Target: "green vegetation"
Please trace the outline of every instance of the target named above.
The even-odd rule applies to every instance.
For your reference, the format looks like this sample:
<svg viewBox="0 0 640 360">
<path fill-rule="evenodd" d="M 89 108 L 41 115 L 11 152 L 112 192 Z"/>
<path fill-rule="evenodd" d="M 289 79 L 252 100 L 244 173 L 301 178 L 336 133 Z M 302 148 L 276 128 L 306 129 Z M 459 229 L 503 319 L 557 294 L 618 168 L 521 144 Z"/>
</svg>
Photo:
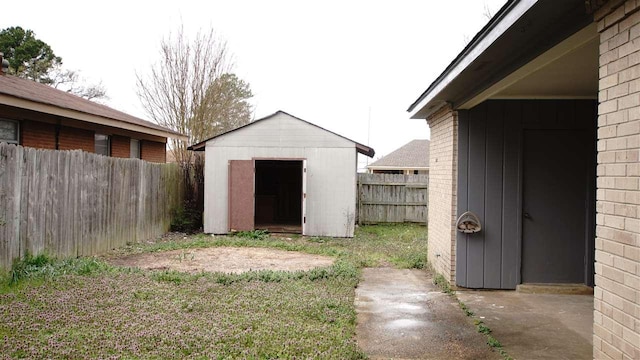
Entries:
<svg viewBox="0 0 640 360">
<path fill-rule="evenodd" d="M 117 251 L 116 255 L 218 246 L 265 247 L 333 256 L 337 260 L 332 266 L 305 271 L 252 271 L 240 274 L 206 273 L 191 274 L 174 271 L 142 271 L 110 266 L 101 259 L 87 258 L 57 261 L 46 256 L 28 257 L 14 264 L 12 271 L 0 277 L 0 340 L 0 354 L 7 354 L 9 358 L 187 358 L 204 359 L 251 358 L 256 359 L 295 358 L 360 359 L 365 357 L 355 343 L 355 288 L 359 280 L 359 268 L 366 266 L 389 266 L 421 268 L 426 265 L 426 228 L 418 226 L 362 226 L 353 239 L 346 239 L 262 236 L 254 232 L 245 236 L 220 236 L 200 235 L 161 240 L 155 243 L 130 245 Z"/>
<path fill-rule="evenodd" d="M 268 238 L 270 233 L 266 230 L 254 230 L 252 231 L 241 231 L 233 233 L 234 234 L 231 235 L 249 239 L 263 240 Z"/>
<path fill-rule="evenodd" d="M 474 319 L 474 323 L 478 332 L 487 336 L 487 344 L 501 355 L 506 360 L 513 360 L 503 348 L 501 343 L 491 335 L 492 331 L 489 327 L 487 327 L 481 319 Z M 474 318 L 475 313 L 470 310 L 468 306 L 458 299 L 454 290 L 452 290 L 449 283 L 441 274 L 435 275 L 433 280 L 434 284 L 440 287 L 443 293 L 447 294 L 456 300 L 466 316 Z"/>
</svg>

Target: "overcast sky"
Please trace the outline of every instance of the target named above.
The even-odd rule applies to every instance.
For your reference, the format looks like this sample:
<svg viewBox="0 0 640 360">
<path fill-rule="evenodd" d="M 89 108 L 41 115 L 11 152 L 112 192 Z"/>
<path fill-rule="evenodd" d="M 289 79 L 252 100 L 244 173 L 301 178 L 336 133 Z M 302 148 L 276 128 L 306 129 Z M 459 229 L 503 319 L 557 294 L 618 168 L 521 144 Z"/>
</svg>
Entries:
<svg viewBox="0 0 640 360">
<path fill-rule="evenodd" d="M 157 59 L 160 40 L 183 23 L 188 34 L 213 27 L 234 55 L 236 74 L 251 84 L 256 119 L 282 110 L 376 149 L 376 159 L 414 139 L 430 137 L 425 120 L 409 120 L 406 109 L 444 69 L 488 20 L 486 8 L 494 14 L 506 0 L 434 0 L 358 1 L 342 0 L 304 1 L 300 0 L 158 1 L 37 1 L 9 1 L 3 5 L 0 27 L 19 26 L 33 30 L 38 38 L 49 44 L 67 68 L 77 70 L 91 82 L 102 82 L 108 93 L 107 105 L 148 120 L 135 92 L 135 72 L 142 73 Z"/>
</svg>

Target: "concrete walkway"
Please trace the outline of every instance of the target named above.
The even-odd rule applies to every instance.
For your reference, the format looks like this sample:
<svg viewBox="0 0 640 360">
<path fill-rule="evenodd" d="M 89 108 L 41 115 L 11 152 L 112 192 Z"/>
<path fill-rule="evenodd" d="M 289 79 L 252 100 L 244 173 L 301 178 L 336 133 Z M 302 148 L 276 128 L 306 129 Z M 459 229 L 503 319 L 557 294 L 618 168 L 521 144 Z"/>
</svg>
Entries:
<svg viewBox="0 0 640 360">
<path fill-rule="evenodd" d="M 432 282 L 432 278 L 426 271 L 416 270 L 402 270 L 387 268 L 369 268 L 363 270 L 363 279 L 356 290 L 357 328 L 356 332 L 358 344 L 371 359 L 502 359 L 501 355 L 491 351 L 486 342 L 486 336 L 478 333 L 471 319 L 465 316 L 454 299 L 443 293 Z"/>
<path fill-rule="evenodd" d="M 458 298 L 474 312 L 492 331 L 492 335 L 501 342 L 505 351 L 515 359 L 592 359 L 593 330 L 593 295 L 526 294 L 514 291 L 476 291 L 465 290 L 457 292 Z"/>
</svg>

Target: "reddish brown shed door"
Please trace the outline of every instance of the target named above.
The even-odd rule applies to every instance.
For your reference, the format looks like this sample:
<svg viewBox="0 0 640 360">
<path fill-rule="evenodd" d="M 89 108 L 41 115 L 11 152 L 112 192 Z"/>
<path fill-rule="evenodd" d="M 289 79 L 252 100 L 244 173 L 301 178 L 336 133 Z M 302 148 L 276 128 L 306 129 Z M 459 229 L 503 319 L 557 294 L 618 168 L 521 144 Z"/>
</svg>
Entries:
<svg viewBox="0 0 640 360">
<path fill-rule="evenodd" d="M 254 164 L 253 160 L 229 160 L 229 227 L 230 231 L 247 231 L 254 230 Z"/>
</svg>

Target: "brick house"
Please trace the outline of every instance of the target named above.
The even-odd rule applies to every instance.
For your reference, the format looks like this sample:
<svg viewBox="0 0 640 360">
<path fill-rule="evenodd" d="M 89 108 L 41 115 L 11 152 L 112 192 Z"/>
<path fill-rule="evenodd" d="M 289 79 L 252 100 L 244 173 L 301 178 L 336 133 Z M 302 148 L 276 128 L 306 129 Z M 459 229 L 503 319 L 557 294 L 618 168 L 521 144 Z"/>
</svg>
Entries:
<svg viewBox="0 0 640 360">
<path fill-rule="evenodd" d="M 40 83 L 8 75 L 2 70 L 0 77 L 0 141 L 18 144 L 23 146 L 46 149 L 67 150 L 77 149 L 120 158 L 138 158 L 152 162 L 166 162 L 166 148 L 167 138 L 175 138 L 187 141 L 186 136 L 155 124 Z"/>
<path fill-rule="evenodd" d="M 429 196 L 429 260 L 436 270 L 457 286 L 472 288 L 515 289 L 521 284 L 536 283 L 577 284 L 594 289 L 593 357 L 599 359 L 640 359 L 640 2 L 633 0 L 509 0 L 408 110 L 412 118 L 426 119 L 431 130 Z M 457 232 L 457 219 L 467 211 L 473 212 L 481 224 L 481 231 L 474 233 Z"/>
<path fill-rule="evenodd" d="M 415 139 L 399 148 L 370 164 L 366 167 L 368 173 L 397 174 L 428 174 L 429 168 L 429 140 L 423 139 Z"/>
</svg>

